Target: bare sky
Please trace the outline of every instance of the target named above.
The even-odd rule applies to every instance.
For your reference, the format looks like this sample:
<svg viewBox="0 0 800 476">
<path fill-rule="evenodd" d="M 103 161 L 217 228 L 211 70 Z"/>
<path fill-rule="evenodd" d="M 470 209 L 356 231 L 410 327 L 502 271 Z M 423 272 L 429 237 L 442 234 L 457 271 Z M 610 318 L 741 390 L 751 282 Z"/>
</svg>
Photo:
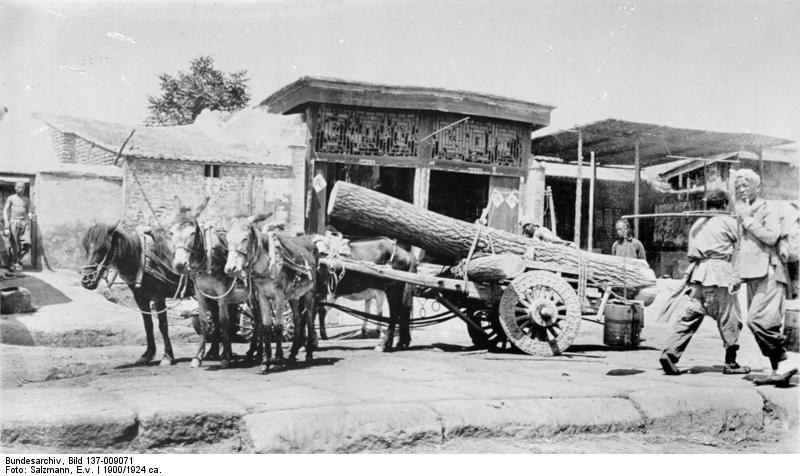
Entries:
<svg viewBox="0 0 800 476">
<path fill-rule="evenodd" d="M 192 57 L 211 54 L 222 70 L 248 70 L 254 105 L 280 87 L 306 74 L 364 81 L 464 89 L 557 105 L 551 124 L 563 128 L 608 117 L 728 131 L 749 131 L 800 140 L 800 8 L 797 1 L 532 1 L 354 0 L 229 2 L 21 2 L 0 0 L 0 104 L 9 107 L 10 115 L 42 110 L 125 123 L 140 123 L 147 114 L 147 94 L 158 94 L 157 74 L 186 69 Z"/>
</svg>

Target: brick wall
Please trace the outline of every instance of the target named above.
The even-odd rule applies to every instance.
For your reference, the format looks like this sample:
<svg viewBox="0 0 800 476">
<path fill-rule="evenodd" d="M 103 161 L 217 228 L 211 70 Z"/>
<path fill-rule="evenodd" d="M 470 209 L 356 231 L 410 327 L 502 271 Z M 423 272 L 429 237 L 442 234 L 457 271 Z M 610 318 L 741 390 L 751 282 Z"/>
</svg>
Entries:
<svg viewBox="0 0 800 476">
<path fill-rule="evenodd" d="M 46 172 L 42 172 L 36 182 L 36 201 L 35 206 L 37 222 L 42 235 L 45 253 L 51 266 L 55 267 L 79 269 L 84 263 L 81 241 L 87 229 L 96 222 L 113 224 L 119 219 L 122 208 L 122 178 L 106 178 Z"/>
<path fill-rule="evenodd" d="M 49 126 L 49 132 L 58 160 L 63 163 L 73 163 L 93 165 L 112 165 L 116 157 L 116 153 L 108 150 L 73 134 L 64 132 Z"/>
<path fill-rule="evenodd" d="M 124 167 L 124 187 L 125 203 L 124 220 L 127 225 L 140 224 L 166 224 L 171 218 L 177 207 L 174 197 L 178 196 L 183 204 L 194 206 L 200 203 L 206 195 L 212 198 L 201 218 L 206 221 L 210 221 L 221 227 L 227 227 L 231 217 L 241 214 L 254 214 L 276 211 L 276 219 L 283 220 L 293 226 L 296 218 L 291 212 L 293 177 L 291 168 L 260 165 L 220 165 L 219 177 L 206 177 L 204 163 L 127 158 Z M 158 220 L 154 220 L 145 196 L 155 211 Z"/>
</svg>

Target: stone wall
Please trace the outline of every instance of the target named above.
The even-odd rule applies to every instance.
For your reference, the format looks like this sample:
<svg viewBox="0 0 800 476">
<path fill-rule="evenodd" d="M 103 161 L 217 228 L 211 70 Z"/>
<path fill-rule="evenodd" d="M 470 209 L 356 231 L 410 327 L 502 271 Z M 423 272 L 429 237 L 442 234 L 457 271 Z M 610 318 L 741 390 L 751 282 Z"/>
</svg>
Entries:
<svg viewBox="0 0 800 476">
<path fill-rule="evenodd" d="M 83 237 L 87 229 L 95 222 L 114 223 L 120 218 L 122 207 L 122 179 L 118 177 L 107 177 L 55 172 L 42 172 L 36 182 L 36 218 L 42 237 L 45 254 L 51 267 L 79 269 L 85 263 L 81 243 Z"/>
<path fill-rule="evenodd" d="M 219 177 L 206 177 L 205 163 L 127 158 L 123 167 L 125 204 L 124 221 L 126 225 L 145 224 L 155 225 L 168 223 L 177 208 L 175 196 L 185 205 L 196 206 L 207 196 L 211 199 L 201 218 L 220 227 L 226 227 L 233 216 L 244 214 L 248 215 L 275 211 L 275 218 L 287 222 L 292 228 L 297 215 L 291 213 L 293 182 L 293 175 L 291 167 L 279 167 L 264 165 L 219 165 Z M 150 207 L 155 211 L 155 219 Z"/>
</svg>

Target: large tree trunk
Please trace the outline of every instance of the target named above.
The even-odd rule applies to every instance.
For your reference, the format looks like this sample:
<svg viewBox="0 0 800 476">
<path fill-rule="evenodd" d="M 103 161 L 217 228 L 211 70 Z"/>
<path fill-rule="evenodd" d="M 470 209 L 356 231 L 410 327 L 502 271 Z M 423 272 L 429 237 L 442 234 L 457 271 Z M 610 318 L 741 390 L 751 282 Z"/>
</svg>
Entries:
<svg viewBox="0 0 800 476">
<path fill-rule="evenodd" d="M 533 249 L 533 260 L 555 265 L 566 273 L 577 274 L 582 256 L 586 267 L 588 279 L 597 285 L 636 288 L 655 284 L 655 275 L 644 260 L 630 259 L 586 252 L 566 246 L 537 241 L 503 231 L 471 224 L 429 211 L 375 191 L 341 181 L 335 184 L 330 196 L 328 210 L 329 218 L 334 225 L 348 225 L 371 231 L 377 235 L 390 237 L 455 261 L 466 257 L 479 229 L 480 233 L 474 252 L 493 253 L 511 253 L 523 255 Z"/>
</svg>

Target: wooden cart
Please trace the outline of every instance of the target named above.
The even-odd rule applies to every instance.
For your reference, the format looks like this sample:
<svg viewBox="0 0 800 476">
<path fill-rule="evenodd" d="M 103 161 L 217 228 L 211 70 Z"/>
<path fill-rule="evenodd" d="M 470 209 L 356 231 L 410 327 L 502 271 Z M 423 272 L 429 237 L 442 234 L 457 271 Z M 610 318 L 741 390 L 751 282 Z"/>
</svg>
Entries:
<svg viewBox="0 0 800 476">
<path fill-rule="evenodd" d="M 506 350 L 515 347 L 530 355 L 541 356 L 557 355 L 569 348 L 578 334 L 582 319 L 597 322 L 611 293 L 611 289 L 601 289 L 594 308 L 582 304 L 579 295 L 579 277 L 553 268 L 550 264 L 526 260 L 525 265 L 526 271 L 513 279 L 493 282 L 481 282 L 396 270 L 389 267 L 343 258 L 335 258 L 335 263 L 329 262 L 329 258 L 321 258 L 321 265 L 342 267 L 348 273 L 353 272 L 416 286 L 416 295 L 436 300 L 449 311 L 451 317 L 458 317 L 466 323 L 470 337 L 476 346 L 493 350 Z M 348 313 L 352 310 L 336 306 Z M 354 314 L 364 317 L 362 313 L 353 311 Z"/>
</svg>

